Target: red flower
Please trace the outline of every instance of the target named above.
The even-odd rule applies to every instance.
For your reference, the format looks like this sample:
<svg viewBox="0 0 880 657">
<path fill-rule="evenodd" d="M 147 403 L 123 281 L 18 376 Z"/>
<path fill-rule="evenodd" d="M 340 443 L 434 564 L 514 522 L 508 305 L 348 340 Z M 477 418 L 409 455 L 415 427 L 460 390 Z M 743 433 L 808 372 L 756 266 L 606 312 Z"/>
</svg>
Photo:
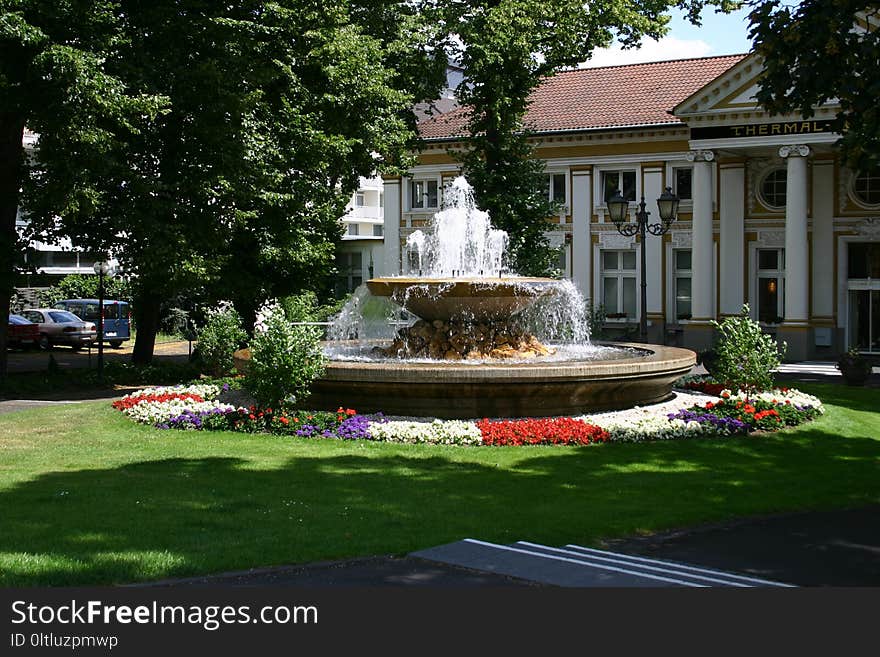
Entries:
<svg viewBox="0 0 880 657">
<path fill-rule="evenodd" d="M 286 425 L 290 424 L 289 423 L 289 421 L 287 417 L 283 416 L 278 420 L 283 424 Z"/>
<path fill-rule="evenodd" d="M 713 402 L 710 401 L 705 404 L 705 409 L 708 410 L 712 409 L 714 406 Z"/>
<path fill-rule="evenodd" d="M 534 419 L 493 421 L 484 419 L 476 423 L 481 432 L 484 444 L 493 445 L 563 444 L 568 445 L 585 445 L 597 442 L 604 442 L 610 435 L 599 427 L 573 418 L 548 418 L 544 419 Z"/>
</svg>

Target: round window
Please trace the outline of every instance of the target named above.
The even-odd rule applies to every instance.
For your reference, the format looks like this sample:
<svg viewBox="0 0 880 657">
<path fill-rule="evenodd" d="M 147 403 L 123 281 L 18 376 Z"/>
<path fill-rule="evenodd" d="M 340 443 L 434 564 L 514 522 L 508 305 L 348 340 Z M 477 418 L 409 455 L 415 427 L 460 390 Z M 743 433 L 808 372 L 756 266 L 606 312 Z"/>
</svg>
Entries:
<svg viewBox="0 0 880 657">
<path fill-rule="evenodd" d="M 778 209 L 784 208 L 786 203 L 786 169 L 782 168 L 778 168 L 770 171 L 763 179 L 761 183 L 760 190 L 761 201 L 769 208 Z"/>
<path fill-rule="evenodd" d="M 868 206 L 880 206 L 880 171 L 872 171 L 870 172 L 859 172 L 853 179 L 851 189 L 854 199 L 861 204 Z"/>
</svg>

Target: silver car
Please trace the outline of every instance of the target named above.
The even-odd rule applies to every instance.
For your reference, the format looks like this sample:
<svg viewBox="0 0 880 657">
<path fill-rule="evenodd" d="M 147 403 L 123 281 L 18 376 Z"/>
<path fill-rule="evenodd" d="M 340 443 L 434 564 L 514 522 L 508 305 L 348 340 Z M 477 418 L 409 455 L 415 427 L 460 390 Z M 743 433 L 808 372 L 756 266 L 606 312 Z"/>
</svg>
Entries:
<svg viewBox="0 0 880 657">
<path fill-rule="evenodd" d="M 19 314 L 39 326 L 39 339 L 38 344 L 41 349 L 47 350 L 57 344 L 69 345 L 73 350 L 77 350 L 94 342 L 97 336 L 96 326 L 93 322 L 88 322 L 69 312 L 52 308 L 25 309 Z"/>
</svg>

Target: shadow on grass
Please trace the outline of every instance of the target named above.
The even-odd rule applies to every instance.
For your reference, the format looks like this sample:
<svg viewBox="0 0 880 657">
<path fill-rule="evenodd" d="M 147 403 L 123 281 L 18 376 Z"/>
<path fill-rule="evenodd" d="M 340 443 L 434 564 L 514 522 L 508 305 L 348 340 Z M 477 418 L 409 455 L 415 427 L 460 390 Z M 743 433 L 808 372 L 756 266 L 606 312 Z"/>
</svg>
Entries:
<svg viewBox="0 0 880 657">
<path fill-rule="evenodd" d="M 116 468 L 49 473 L 0 493 L 0 585 L 63 585 L 138 581 L 271 565 L 407 552 L 468 537 L 503 542 L 525 539 L 554 544 L 569 542 L 590 543 L 602 538 L 748 515 L 801 508 L 842 508 L 876 503 L 880 497 L 880 442 L 813 431 L 805 435 L 609 446 L 576 449 L 538 448 L 512 466 L 497 467 L 490 456 L 481 462 L 452 460 L 445 456 L 411 457 L 403 447 L 390 454 L 381 451 L 289 459 L 280 467 L 261 470 L 240 458 L 172 459 L 134 463 Z"/>
<path fill-rule="evenodd" d="M 880 391 L 876 388 L 867 387 L 847 386 L 842 384 L 814 383 L 799 382 L 794 384 L 798 389 L 819 397 L 824 404 L 838 406 L 858 411 L 873 412 L 880 410 Z"/>
</svg>

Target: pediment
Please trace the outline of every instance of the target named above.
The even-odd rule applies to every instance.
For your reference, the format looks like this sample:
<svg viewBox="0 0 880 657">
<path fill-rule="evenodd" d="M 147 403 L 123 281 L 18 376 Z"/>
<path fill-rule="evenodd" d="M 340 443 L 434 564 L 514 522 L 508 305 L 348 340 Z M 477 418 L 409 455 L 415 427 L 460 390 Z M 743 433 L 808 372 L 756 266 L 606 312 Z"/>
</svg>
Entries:
<svg viewBox="0 0 880 657">
<path fill-rule="evenodd" d="M 761 109 L 755 98 L 758 87 L 758 79 L 763 70 L 762 59 L 754 53 L 749 55 L 677 105 L 673 110 L 674 115 L 681 118 L 686 118 L 698 115 L 737 112 L 757 111 Z"/>
</svg>

